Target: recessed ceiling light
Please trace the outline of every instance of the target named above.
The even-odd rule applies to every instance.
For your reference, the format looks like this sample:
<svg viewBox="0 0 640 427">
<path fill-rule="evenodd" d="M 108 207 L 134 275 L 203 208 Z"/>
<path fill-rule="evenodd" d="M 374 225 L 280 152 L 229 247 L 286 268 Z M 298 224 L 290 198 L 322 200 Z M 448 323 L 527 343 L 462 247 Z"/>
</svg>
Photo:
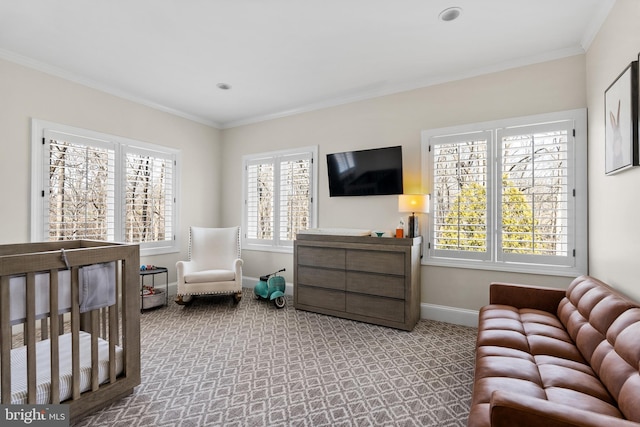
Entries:
<svg viewBox="0 0 640 427">
<path fill-rule="evenodd" d="M 227 90 L 231 89 L 232 86 L 230 84 L 224 83 L 219 83 L 216 85 L 219 89 L 223 90 Z"/>
<path fill-rule="evenodd" d="M 462 8 L 458 7 L 449 7 L 451 8 L 444 9 L 439 15 L 439 19 L 442 21 L 447 22 L 452 21 L 456 19 L 460 16 L 462 12 Z"/>
</svg>

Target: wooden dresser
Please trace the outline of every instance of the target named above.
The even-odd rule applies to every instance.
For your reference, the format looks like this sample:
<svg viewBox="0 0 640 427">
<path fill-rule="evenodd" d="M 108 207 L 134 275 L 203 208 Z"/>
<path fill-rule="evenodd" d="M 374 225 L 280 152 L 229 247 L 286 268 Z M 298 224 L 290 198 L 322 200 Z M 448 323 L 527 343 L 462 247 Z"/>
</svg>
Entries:
<svg viewBox="0 0 640 427">
<path fill-rule="evenodd" d="M 389 238 L 304 234 L 299 234 L 294 243 L 294 308 L 411 331 L 420 317 L 420 250 L 422 238 Z"/>
</svg>

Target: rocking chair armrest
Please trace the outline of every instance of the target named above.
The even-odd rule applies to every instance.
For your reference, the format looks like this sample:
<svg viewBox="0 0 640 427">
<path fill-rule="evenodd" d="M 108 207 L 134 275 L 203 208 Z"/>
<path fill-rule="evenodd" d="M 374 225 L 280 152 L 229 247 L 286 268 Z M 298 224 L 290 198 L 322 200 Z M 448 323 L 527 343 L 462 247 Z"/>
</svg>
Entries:
<svg viewBox="0 0 640 427">
<path fill-rule="evenodd" d="M 243 260 L 241 259 L 235 259 L 233 263 L 233 268 L 232 268 L 235 273 L 236 277 L 241 277 L 242 275 L 242 270 Z"/>
<path fill-rule="evenodd" d="M 176 264 L 177 275 L 178 281 L 184 280 L 184 276 L 194 271 L 196 267 L 194 262 L 192 261 L 178 261 Z"/>
</svg>

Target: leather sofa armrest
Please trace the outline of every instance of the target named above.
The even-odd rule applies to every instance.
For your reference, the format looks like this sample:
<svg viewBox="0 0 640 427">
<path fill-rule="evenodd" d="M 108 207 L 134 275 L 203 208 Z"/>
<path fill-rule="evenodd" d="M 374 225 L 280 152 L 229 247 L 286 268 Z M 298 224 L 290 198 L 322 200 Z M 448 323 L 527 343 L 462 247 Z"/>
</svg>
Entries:
<svg viewBox="0 0 640 427">
<path fill-rule="evenodd" d="M 625 427 L 638 426 L 637 423 L 603 414 L 588 411 L 520 394 L 501 391 L 494 391 L 490 403 L 490 418 L 492 427 L 511 427 L 515 426 L 526 427 L 542 426 L 547 427 L 567 427 L 571 426 L 586 427 Z"/>
<path fill-rule="evenodd" d="M 519 308 L 528 308 L 542 310 L 551 313 L 556 314 L 559 303 L 566 296 L 566 291 L 562 289 L 512 284 L 493 282 L 490 286 L 490 304 L 497 304 L 507 305 Z"/>
</svg>

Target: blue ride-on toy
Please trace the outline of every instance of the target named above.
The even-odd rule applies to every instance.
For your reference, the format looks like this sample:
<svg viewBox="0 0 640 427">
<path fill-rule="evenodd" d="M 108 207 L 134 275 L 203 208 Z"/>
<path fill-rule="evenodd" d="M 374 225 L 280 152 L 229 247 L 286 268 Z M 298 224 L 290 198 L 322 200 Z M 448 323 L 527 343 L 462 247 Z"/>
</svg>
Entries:
<svg viewBox="0 0 640 427">
<path fill-rule="evenodd" d="M 283 268 L 283 269 L 267 275 L 261 276 L 259 282 L 254 288 L 254 293 L 259 300 L 262 299 L 273 301 L 276 308 L 280 309 L 286 306 L 286 302 L 285 295 L 286 283 L 283 276 L 279 276 L 276 274 L 287 270 Z"/>
</svg>

